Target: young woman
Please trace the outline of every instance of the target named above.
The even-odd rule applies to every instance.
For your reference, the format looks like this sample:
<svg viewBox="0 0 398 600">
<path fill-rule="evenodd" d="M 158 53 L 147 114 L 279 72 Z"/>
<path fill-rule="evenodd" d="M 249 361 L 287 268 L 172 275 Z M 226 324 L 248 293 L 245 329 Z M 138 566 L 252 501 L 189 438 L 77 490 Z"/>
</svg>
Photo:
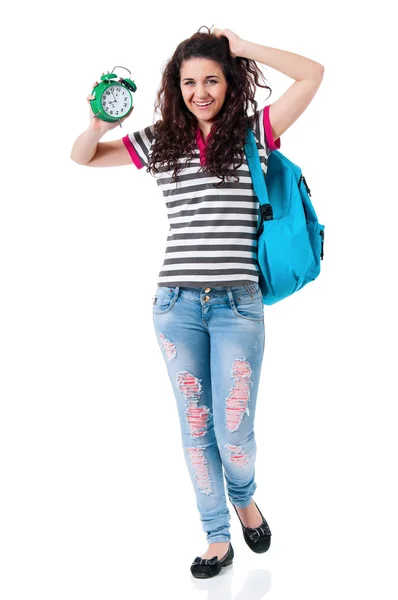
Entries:
<svg viewBox="0 0 398 600">
<path fill-rule="evenodd" d="M 254 191 L 244 150 L 247 125 L 254 131 L 264 176 L 270 153 L 280 147 L 280 137 L 307 108 L 321 84 L 324 70 L 323 65 L 299 55 L 249 42 L 227 29 L 197 33 L 180 43 L 164 69 L 155 107 L 160 110 L 161 120 L 115 141 L 98 142 L 104 133 L 118 125 L 94 119 L 90 108 L 90 127 L 74 142 L 71 157 L 76 163 L 97 167 L 132 164 L 154 175 L 165 199 L 170 227 L 164 259 L 153 300 L 153 324 L 177 403 L 183 451 L 196 496 L 197 506 L 209 548 L 190 565 L 194 577 L 211 577 L 231 563 L 234 555 L 230 535 L 230 515 L 226 500 L 227 496 L 239 517 L 246 543 L 255 553 L 265 552 L 270 546 L 271 530 L 254 500 L 256 445 L 254 430 L 255 410 L 264 350 L 264 310 L 256 256 L 259 203 Z M 262 76 L 256 61 L 280 71 L 296 81 L 277 101 L 258 110 L 254 98 L 256 85 L 271 90 L 259 81 Z M 253 111 L 251 117 L 246 113 L 250 103 Z"/>
</svg>

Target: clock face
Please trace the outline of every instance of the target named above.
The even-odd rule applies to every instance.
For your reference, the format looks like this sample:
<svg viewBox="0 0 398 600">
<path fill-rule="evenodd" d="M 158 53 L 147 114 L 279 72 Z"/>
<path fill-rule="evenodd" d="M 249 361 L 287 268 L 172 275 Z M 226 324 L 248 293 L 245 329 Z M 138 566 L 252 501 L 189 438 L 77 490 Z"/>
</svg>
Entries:
<svg viewBox="0 0 398 600">
<path fill-rule="evenodd" d="M 102 94 L 101 101 L 102 108 L 107 115 L 114 117 L 123 117 L 130 110 L 132 103 L 132 99 L 130 94 L 127 89 L 123 86 L 115 84 L 107 88 Z"/>
</svg>

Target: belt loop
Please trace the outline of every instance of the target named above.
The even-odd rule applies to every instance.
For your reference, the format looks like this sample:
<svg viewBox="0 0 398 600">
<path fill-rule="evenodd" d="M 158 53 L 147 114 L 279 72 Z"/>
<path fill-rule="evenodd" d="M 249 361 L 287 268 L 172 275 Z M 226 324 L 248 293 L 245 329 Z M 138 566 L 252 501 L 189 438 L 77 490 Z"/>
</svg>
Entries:
<svg viewBox="0 0 398 600">
<path fill-rule="evenodd" d="M 227 286 L 227 291 L 230 302 L 233 307 L 235 305 L 234 302 L 232 291 L 230 286 Z"/>
</svg>

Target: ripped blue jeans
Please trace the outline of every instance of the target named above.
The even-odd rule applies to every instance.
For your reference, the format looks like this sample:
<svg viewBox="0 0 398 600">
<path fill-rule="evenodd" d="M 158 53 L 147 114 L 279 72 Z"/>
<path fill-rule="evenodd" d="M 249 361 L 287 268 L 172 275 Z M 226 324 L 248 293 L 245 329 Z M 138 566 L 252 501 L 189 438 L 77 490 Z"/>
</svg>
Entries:
<svg viewBox="0 0 398 600">
<path fill-rule="evenodd" d="M 261 291 L 257 282 L 235 287 L 201 287 L 157 286 L 153 301 L 153 321 L 158 343 L 163 355 L 177 405 L 184 456 L 194 489 L 203 530 L 207 535 L 208 543 L 230 541 L 230 513 L 227 506 L 224 479 L 229 499 L 237 507 L 248 507 L 256 489 L 255 474 L 256 444 L 254 430 L 255 410 L 265 343 L 264 308 Z"/>
</svg>

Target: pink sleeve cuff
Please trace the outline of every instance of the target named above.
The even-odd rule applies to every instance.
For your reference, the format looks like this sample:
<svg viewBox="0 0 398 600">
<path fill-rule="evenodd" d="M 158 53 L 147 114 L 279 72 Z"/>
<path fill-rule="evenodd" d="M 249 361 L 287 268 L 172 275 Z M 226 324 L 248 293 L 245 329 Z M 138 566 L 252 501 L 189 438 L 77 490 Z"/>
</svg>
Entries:
<svg viewBox="0 0 398 600">
<path fill-rule="evenodd" d="M 272 129 L 269 117 L 269 113 L 270 105 L 267 105 L 264 109 L 264 125 L 265 133 L 268 145 L 270 150 L 275 150 L 280 149 L 281 143 L 280 137 L 274 140 L 273 136 Z"/>
<path fill-rule="evenodd" d="M 132 160 L 137 168 L 139 169 L 143 168 L 144 165 L 142 164 L 140 159 L 128 135 L 127 135 L 122 138 L 122 139 L 126 148 L 128 151 Z"/>
</svg>

